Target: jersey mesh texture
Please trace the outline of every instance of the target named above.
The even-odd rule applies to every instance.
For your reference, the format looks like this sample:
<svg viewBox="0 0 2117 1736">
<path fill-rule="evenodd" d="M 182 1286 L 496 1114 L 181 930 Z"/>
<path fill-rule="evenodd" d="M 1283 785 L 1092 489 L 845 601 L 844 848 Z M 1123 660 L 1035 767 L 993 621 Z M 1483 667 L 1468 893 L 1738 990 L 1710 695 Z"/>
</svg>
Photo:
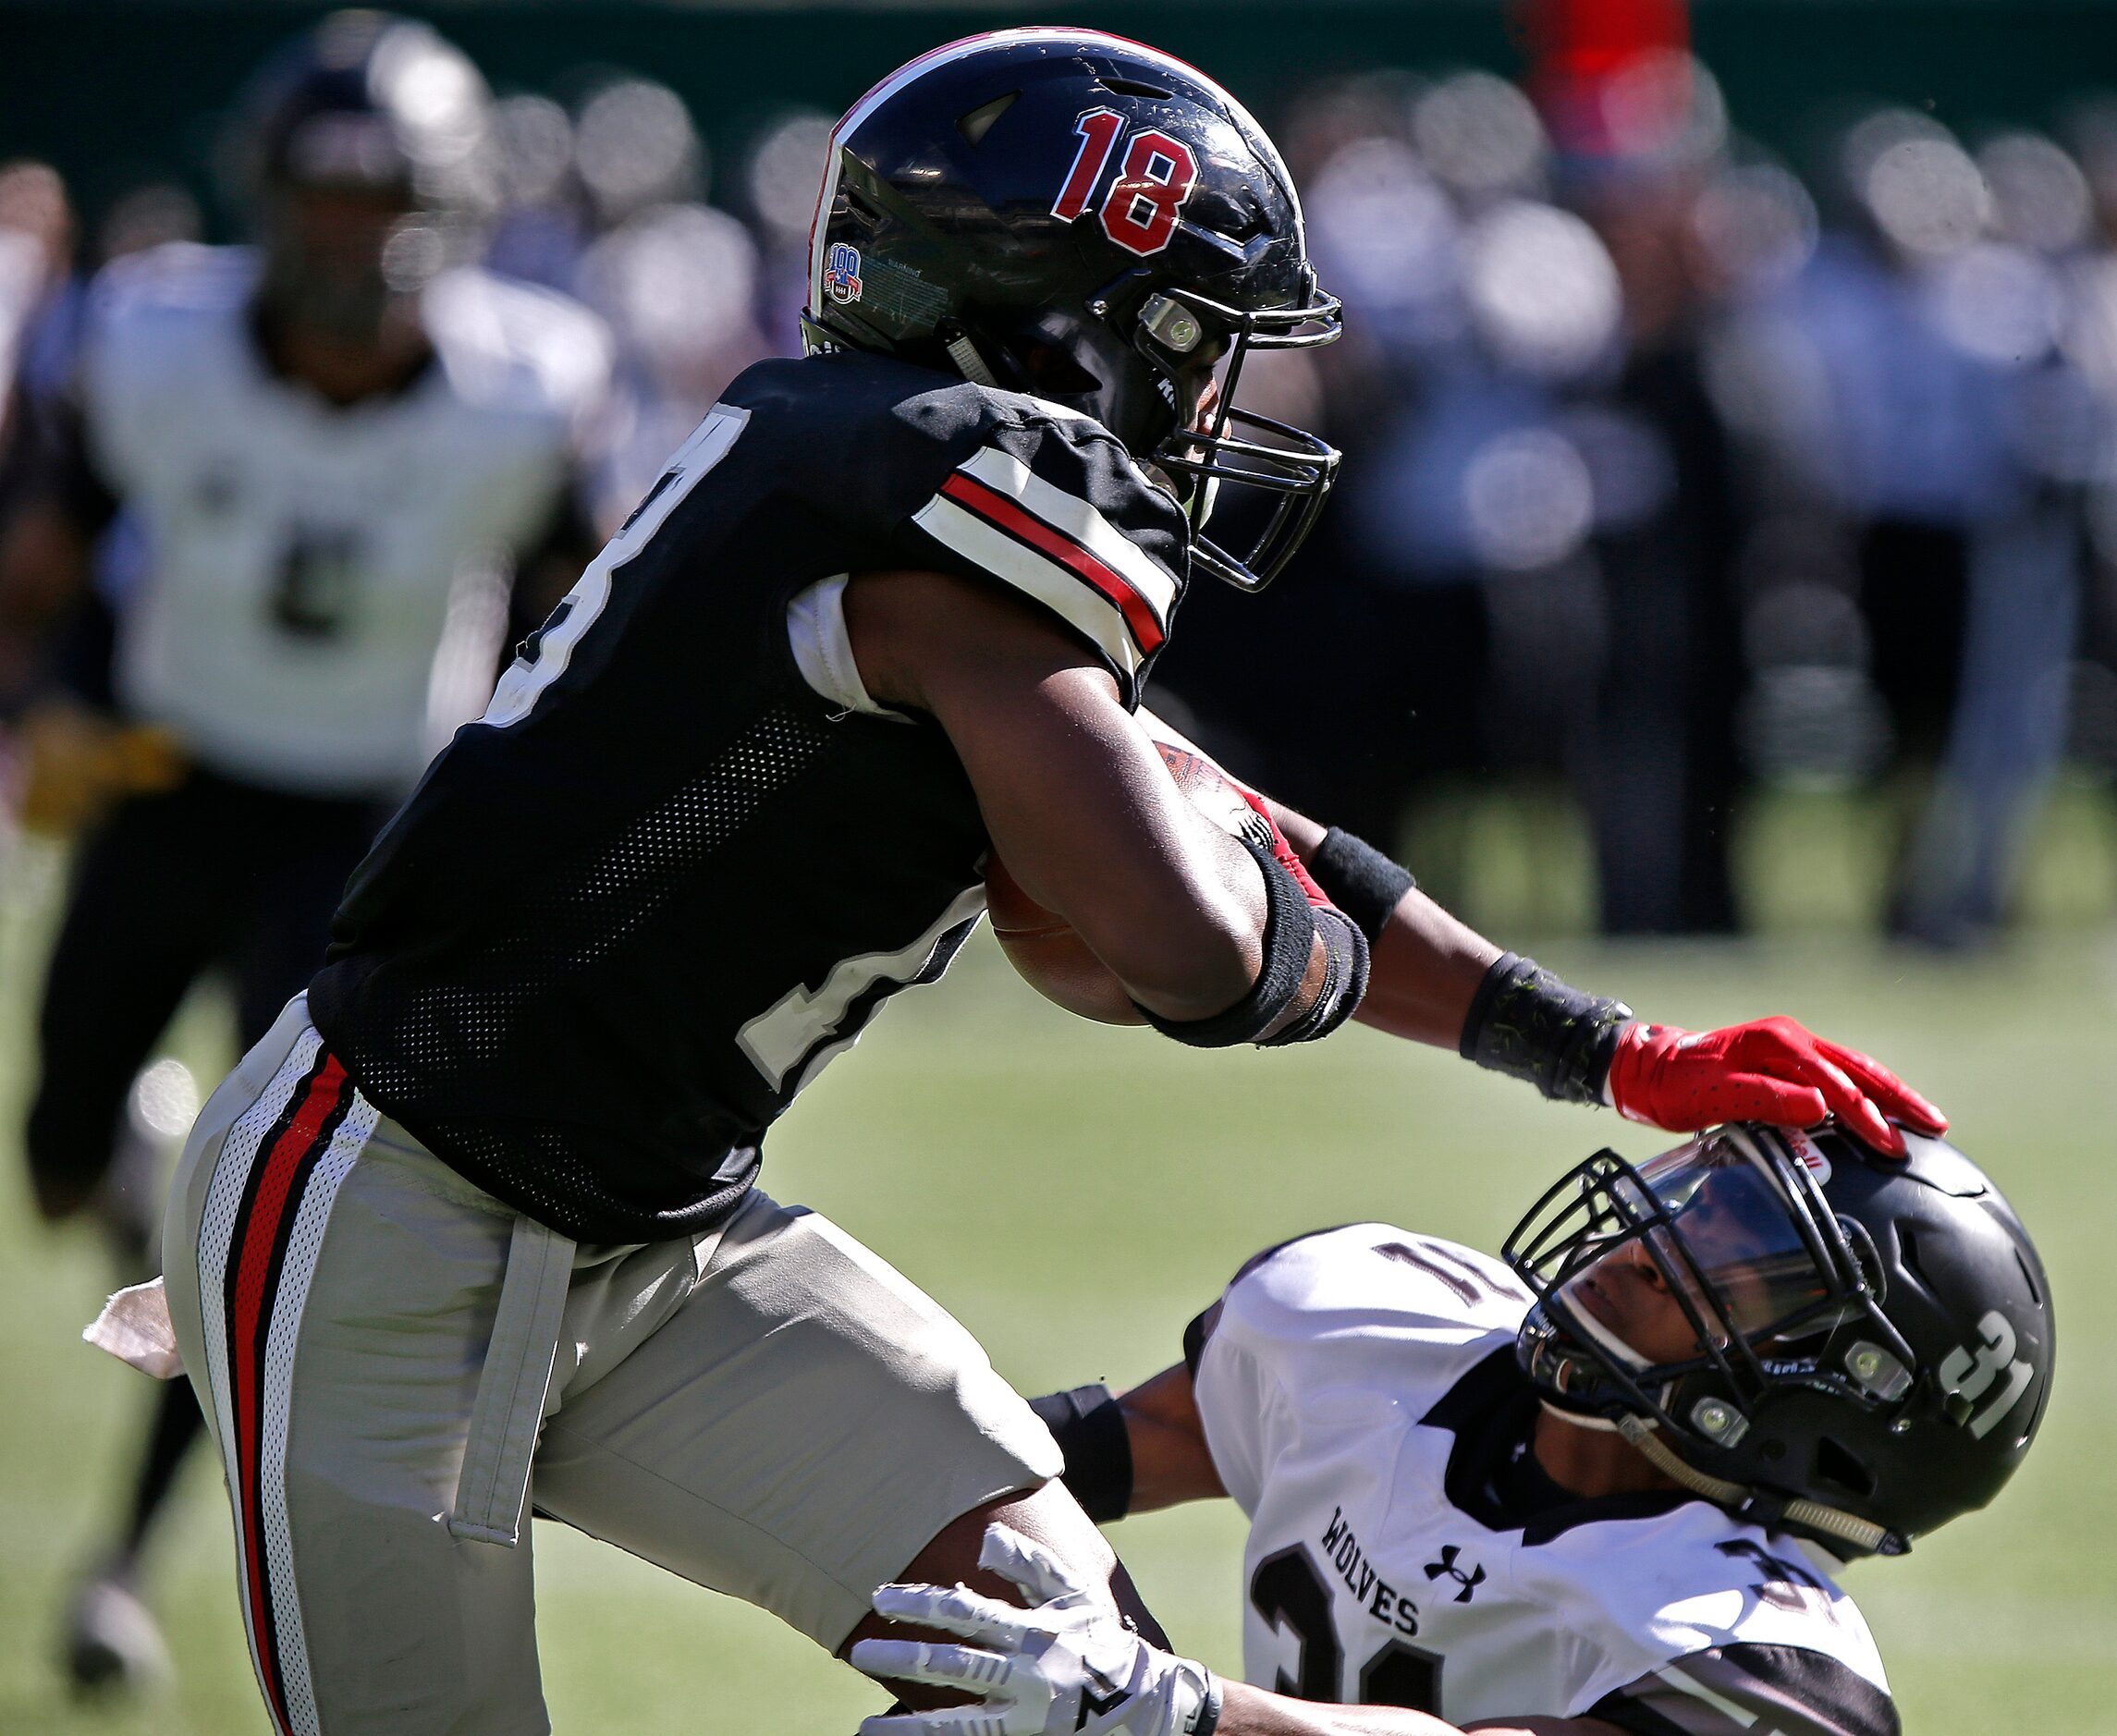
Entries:
<svg viewBox="0 0 2117 1736">
<path fill-rule="evenodd" d="M 759 715 L 709 769 L 636 820 L 591 861 L 553 876 L 554 884 L 521 905 L 518 915 L 479 947 L 479 980 L 421 989 L 395 1031 L 379 1043 L 361 1041 L 359 1032 L 334 1032 L 334 1045 L 350 1056 L 362 1089 L 408 1111 L 407 1122 L 445 1157 L 462 1157 L 487 1180 L 504 1173 L 512 1204 L 561 1229 L 577 1220 L 583 1201 L 617 1216 L 637 1217 L 638 1204 L 612 1189 L 601 1165 L 570 1149 L 564 1136 L 545 1127 L 494 1128 L 418 1115 L 422 1083 L 455 1070 L 472 1070 L 502 1054 L 518 1013 L 555 983 L 592 966 L 628 941 L 680 895 L 698 866 L 741 831 L 765 800 L 796 777 L 830 740 L 828 724 L 784 707 Z"/>
</svg>

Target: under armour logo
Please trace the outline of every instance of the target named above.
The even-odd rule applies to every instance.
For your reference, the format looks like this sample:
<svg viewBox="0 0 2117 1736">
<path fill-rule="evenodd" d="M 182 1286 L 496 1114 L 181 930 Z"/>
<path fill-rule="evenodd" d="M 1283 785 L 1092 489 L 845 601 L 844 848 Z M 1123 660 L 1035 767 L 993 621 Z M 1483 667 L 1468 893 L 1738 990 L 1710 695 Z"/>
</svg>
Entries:
<svg viewBox="0 0 2117 1736">
<path fill-rule="evenodd" d="M 1447 1576 L 1456 1581 L 1460 1587 L 1453 1599 L 1456 1603 L 1470 1603 L 1476 1588 L 1487 1577 L 1483 1566 L 1475 1564 L 1467 1574 L 1455 1565 L 1462 1550 L 1455 1545 L 1448 1545 L 1441 1547 L 1438 1560 L 1426 1564 L 1424 1571 L 1430 1582 Z"/>
<path fill-rule="evenodd" d="M 1091 1718 L 1100 1718 L 1125 1703 L 1131 1696 L 1123 1687 L 1113 1685 L 1107 1695 L 1098 1695 L 1092 1686 L 1083 1688 L 1081 1706 L 1073 1728 L 1077 1732 L 1085 1730 Z"/>
</svg>

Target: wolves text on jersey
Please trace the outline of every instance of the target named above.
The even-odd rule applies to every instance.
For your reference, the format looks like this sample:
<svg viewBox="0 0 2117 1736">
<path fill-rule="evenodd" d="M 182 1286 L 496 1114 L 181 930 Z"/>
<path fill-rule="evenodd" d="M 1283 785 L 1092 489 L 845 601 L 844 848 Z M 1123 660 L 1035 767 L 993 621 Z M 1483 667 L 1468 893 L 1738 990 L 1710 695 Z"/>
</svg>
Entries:
<svg viewBox="0 0 2117 1736">
<path fill-rule="evenodd" d="M 1332 1517 L 1319 1537 L 1326 1558 L 1370 1616 L 1395 1631 L 1408 1635 L 1418 1633 L 1418 1606 L 1377 1572 L 1340 1507 L 1334 1507 Z"/>
</svg>

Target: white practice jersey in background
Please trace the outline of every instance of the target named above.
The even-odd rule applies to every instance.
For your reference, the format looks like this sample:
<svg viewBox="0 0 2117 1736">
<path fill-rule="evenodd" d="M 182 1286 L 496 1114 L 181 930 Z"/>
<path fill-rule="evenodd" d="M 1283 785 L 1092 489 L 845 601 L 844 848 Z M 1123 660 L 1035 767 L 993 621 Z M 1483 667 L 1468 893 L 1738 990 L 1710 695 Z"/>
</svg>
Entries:
<svg viewBox="0 0 2117 1736">
<path fill-rule="evenodd" d="M 1522 1437 L 1536 1400 L 1513 1363 L 1513 1339 L 1530 1299 L 1506 1265 L 1480 1253 L 1385 1225 L 1363 1224 L 1300 1239 L 1253 1263 L 1227 1290 L 1196 1362 L 1194 1383 L 1207 1442 L 1226 1487 L 1253 1521 L 1244 1556 L 1246 1675 L 1253 1683 L 1314 1699 L 1413 1705 L 1455 1722 L 1499 1716 L 1581 1716 L 1613 1693 L 1632 1702 L 1625 1727 L 1690 1736 L 1809 1736 L 1812 1731 L 1894 1731 L 1882 1666 L 1863 1617 L 1797 1542 L 1741 1522 L 1711 1503 L 1668 1494 L 1611 1498 L 1513 1520 L 1488 1495 L 1491 1462 Z"/>
<path fill-rule="evenodd" d="M 555 520 L 582 434 L 610 389 L 610 341 L 595 316 L 561 297 L 469 268 L 446 273 L 425 291 L 421 312 L 436 360 L 400 393 L 342 408 L 268 372 L 248 324 L 258 261 L 251 250 L 176 244 L 116 263 L 96 283 L 82 343 L 81 387 L 85 438 L 98 472 L 147 539 L 143 582 L 120 608 L 116 691 L 129 715 L 172 725 L 208 767 L 251 783 L 318 795 L 387 795 L 408 787 L 449 728 L 477 714 L 489 691 L 508 568 Z"/>
</svg>

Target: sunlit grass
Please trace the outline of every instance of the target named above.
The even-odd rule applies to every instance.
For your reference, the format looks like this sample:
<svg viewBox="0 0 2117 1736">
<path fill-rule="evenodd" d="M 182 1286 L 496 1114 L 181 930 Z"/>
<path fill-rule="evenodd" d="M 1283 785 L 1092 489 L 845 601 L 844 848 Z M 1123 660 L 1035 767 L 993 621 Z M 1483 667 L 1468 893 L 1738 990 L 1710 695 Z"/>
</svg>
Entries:
<svg viewBox="0 0 2117 1736">
<path fill-rule="evenodd" d="M 1370 1215 L 1491 1247 L 1548 1171 L 1606 1141 L 1640 1155 L 1655 1138 L 1607 1117 L 1554 1107 L 1454 1060 L 1354 1032 L 1306 1052 L 1210 1056 L 1064 1019 L 1021 988 L 982 938 L 944 987 L 911 997 L 822 1079 L 772 1141 L 766 1184 L 830 1214 L 958 1311 L 1024 1390 L 1143 1375 L 1174 1359 L 1182 1325 L 1250 1251 L 1301 1229 Z M 2117 1287 L 2106 1252 L 2117 1198 L 2108 1077 L 2117 1058 L 2117 948 L 2107 927 L 2077 922 L 1961 964 L 1891 952 L 1809 911 L 1821 933 L 1788 934 L 1787 902 L 1769 941 L 1643 949 L 1539 941 L 1544 960 L 1656 1016 L 1696 1025 L 1782 1009 L 1882 1055 L 1952 1112 L 1963 1144 L 2000 1177 L 2043 1247 L 2062 1320 L 2061 1369 L 2044 1440 L 1997 1509 L 1923 1545 L 1908 1560 L 1859 1566 L 1850 1583 L 1876 1626 L 1914 1736 L 2106 1732 L 2117 1700 L 2117 1503 L 2108 1498 L 2117 1380 L 2099 1348 L 2117 1335 Z M 148 1394 L 145 1381 L 77 1342 L 107 1282 L 101 1253 L 88 1236 L 37 1233 L 16 1183 L 0 1195 L 0 1380 L 10 1399 L 0 1423 L 0 1732 L 263 1732 L 237 1619 L 225 1503 L 212 1467 L 195 1463 L 153 1563 L 153 1588 L 182 1670 L 175 1696 L 125 1712 L 74 1711 L 51 1666 L 60 1597 L 110 1505 Z M 770 1620 L 547 1524 L 536 1535 L 546 1691 L 558 1730 L 847 1731 L 880 1697 Z M 1221 1669 L 1237 1669 L 1239 1524 L 1225 1506 L 1128 1522 L 1117 1540 L 1171 1632 Z M 0 907 L 0 1162 L 11 1167 L 23 1101 L 30 1012 L 48 893 L 15 875 Z M 1793 883 L 1817 896 L 1818 849 L 1840 849 L 1848 898 L 1870 859 L 1811 813 L 1776 816 L 1783 837 L 1810 826 Z M 2057 909 L 2089 911 L 2099 809 L 2060 818 L 2076 841 Z M 222 1064 L 217 1005 L 207 999 L 187 1018 L 176 1043 L 203 1070 Z"/>
</svg>

